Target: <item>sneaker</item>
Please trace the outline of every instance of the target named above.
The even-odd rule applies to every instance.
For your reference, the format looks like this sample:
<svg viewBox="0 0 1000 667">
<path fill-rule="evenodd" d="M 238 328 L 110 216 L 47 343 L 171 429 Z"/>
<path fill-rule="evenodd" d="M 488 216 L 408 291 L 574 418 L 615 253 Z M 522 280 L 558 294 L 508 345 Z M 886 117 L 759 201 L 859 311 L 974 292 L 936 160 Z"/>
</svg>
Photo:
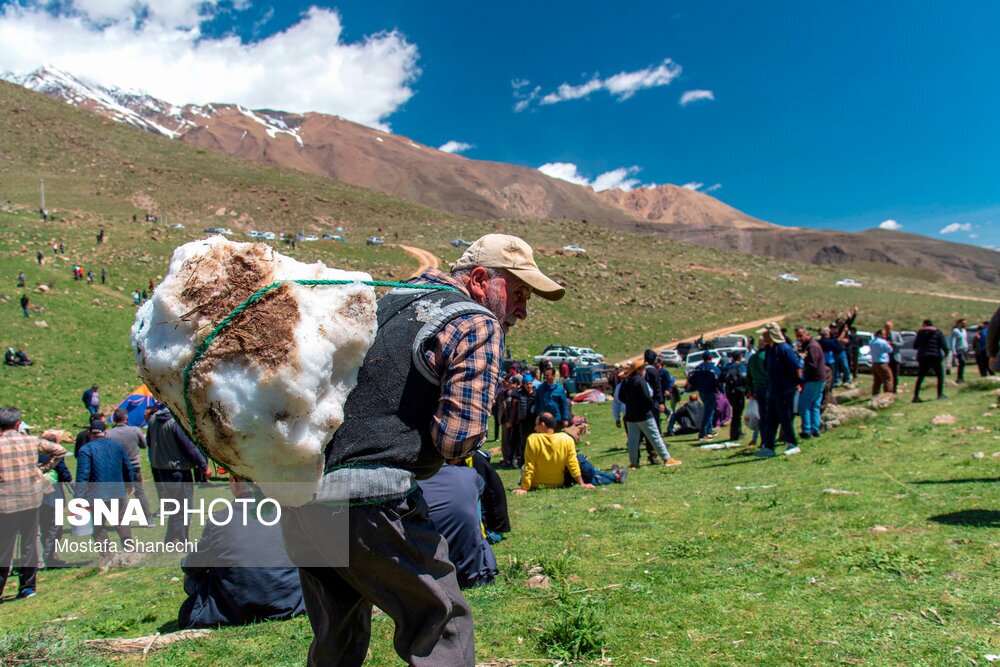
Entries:
<svg viewBox="0 0 1000 667">
<path fill-rule="evenodd" d="M 800 434 L 799 432 L 799 437 L 803 439 L 807 439 L 813 437 L 811 433 L 809 432 L 801 432 Z"/>
<path fill-rule="evenodd" d="M 937 398 L 939 400 L 946 399 L 948 398 L 947 395 L 943 394 L 939 394 Z"/>
<path fill-rule="evenodd" d="M 801 453 L 800 447 L 796 445 L 786 449 L 783 454 L 787 456 L 798 454 Z"/>
<path fill-rule="evenodd" d="M 912 400 L 913 403 L 921 403 L 924 401 L 918 397 L 914 397 Z"/>
<path fill-rule="evenodd" d="M 631 469 L 637 469 L 640 467 L 639 464 L 630 464 L 629 467 Z"/>
<path fill-rule="evenodd" d="M 682 462 L 670 456 L 663 464 L 664 467 L 674 467 L 678 466 L 682 464 Z"/>
<path fill-rule="evenodd" d="M 629 472 L 629 468 L 621 468 L 616 464 L 612 466 L 613 473 L 614 471 L 617 475 L 617 483 L 624 484 L 626 481 Z"/>
<path fill-rule="evenodd" d="M 755 452 L 754 456 L 761 458 L 767 458 L 776 456 L 776 452 L 772 449 L 762 447 L 762 448 Z"/>
<path fill-rule="evenodd" d="M 21 591 L 17 594 L 17 599 L 25 599 L 35 596 L 35 591 L 31 588 L 26 588 Z"/>
</svg>

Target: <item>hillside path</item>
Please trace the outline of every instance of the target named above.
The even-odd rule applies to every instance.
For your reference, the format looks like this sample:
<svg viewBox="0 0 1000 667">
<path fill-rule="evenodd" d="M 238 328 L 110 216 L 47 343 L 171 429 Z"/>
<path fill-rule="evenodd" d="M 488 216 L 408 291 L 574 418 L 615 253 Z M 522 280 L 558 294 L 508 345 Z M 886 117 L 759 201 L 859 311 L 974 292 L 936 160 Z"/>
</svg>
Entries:
<svg viewBox="0 0 1000 667">
<path fill-rule="evenodd" d="M 418 261 L 419 265 L 411 277 L 415 277 L 427 270 L 433 268 L 439 268 L 441 263 L 439 258 L 429 251 L 414 247 L 398 244 L 391 244 L 398 247 Z"/>
<path fill-rule="evenodd" d="M 903 293 L 908 294 L 929 296 L 952 299 L 989 303 L 1000 304 L 1000 300 L 981 297 L 977 297 L 946 293 L 939 293 L 922 291 L 896 290 Z"/>
<path fill-rule="evenodd" d="M 761 327 L 770 322 L 782 322 L 788 317 L 788 313 L 761 319 L 727 326 L 702 333 L 705 338 L 710 338 L 728 334 L 752 328 Z M 686 337 L 658 345 L 651 348 L 658 353 L 665 349 L 672 348 L 685 341 L 691 339 L 691 335 Z M 631 365 L 634 362 L 643 358 L 642 352 L 639 355 L 617 362 L 623 366 Z"/>
</svg>

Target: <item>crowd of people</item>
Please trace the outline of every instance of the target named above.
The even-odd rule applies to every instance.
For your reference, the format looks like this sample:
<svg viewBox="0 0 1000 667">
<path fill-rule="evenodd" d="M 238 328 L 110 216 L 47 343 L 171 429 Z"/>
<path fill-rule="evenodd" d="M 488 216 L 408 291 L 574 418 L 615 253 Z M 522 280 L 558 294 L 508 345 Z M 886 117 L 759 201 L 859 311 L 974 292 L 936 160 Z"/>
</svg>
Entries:
<svg viewBox="0 0 1000 667">
<path fill-rule="evenodd" d="M 670 436 L 690 431 L 708 442 L 727 424 L 730 440 L 741 440 L 745 423 L 760 457 L 773 457 L 781 442 L 787 456 L 800 452 L 800 441 L 822 435 L 821 406 L 833 399 L 832 388 L 858 379 L 851 334 L 858 308 L 817 331 L 796 325 L 791 336 L 775 322 L 759 329 L 756 344 L 724 356 L 709 348 L 682 383 L 675 381 L 653 350 L 611 377 L 613 419 L 624 431 L 629 466 L 600 470 L 578 449 L 589 424 L 574 412 L 570 365 L 502 363 L 506 331 L 526 316 L 530 297 L 559 300 L 566 290 L 539 270 L 529 245 L 515 237 L 491 233 L 472 244 L 448 272 L 429 268 L 405 289 L 389 291 L 379 302 L 379 329 L 345 408 L 345 421 L 326 446 L 318 499 L 328 484 L 348 490 L 346 528 L 322 501 L 284 510 L 281 529 L 255 524 L 252 537 L 214 526 L 205 529 L 198 552 L 184 558 L 186 600 L 179 613 L 181 627 L 209 627 L 308 614 L 313 634 L 309 663 L 363 663 L 369 641 L 374 604 L 394 620 L 393 648 L 410 664 L 473 664 L 473 615 L 460 590 L 493 582 L 499 572 L 493 546 L 513 535 L 506 495 L 523 496 L 546 486 L 586 490 L 627 481 L 630 469 L 639 467 L 643 443 L 649 462 L 671 468 L 681 465 L 666 446 Z M 35 543 L 40 533 L 46 565 L 60 564 L 52 547 L 60 533 L 46 504 L 59 492 L 87 498 L 135 498 L 151 506 L 142 475 L 141 449 L 145 449 L 159 499 L 192 500 L 196 481 L 210 474 L 208 462 L 168 408 L 160 406 L 147 410 L 145 433 L 116 408 L 109 427 L 96 383 L 82 394 L 88 425 L 76 438 L 76 479 L 61 462 L 68 452 L 60 445 L 24 435 L 18 409 L 0 408 L 0 479 L 21 489 L 17 494 L 0 493 L 0 563 L 10 563 L 17 534 L 26 546 L 19 561 L 19 598 L 31 597 L 37 588 Z M 918 372 L 914 401 L 926 376 L 937 375 L 947 353 L 984 347 L 988 366 L 995 363 L 1000 311 L 971 341 L 957 323 L 948 339 L 928 321 L 917 335 Z M 874 392 L 896 390 L 901 340 L 888 322 L 872 340 Z M 241 566 L 240 549 L 277 549 L 289 544 L 282 566 L 251 572 Z M 186 542 L 189 526 L 174 514 L 167 521 L 164 541 Z M 492 414 L 500 460 L 494 465 L 484 449 Z M 451 315 L 430 322 L 418 316 L 433 294 L 435 307 Z M 251 486 L 230 475 L 231 495 L 250 500 Z M 516 485 L 508 490 L 496 469 L 519 469 Z M 346 543 L 351 562 L 322 562 Z M 112 539 L 105 526 L 92 539 L 105 542 Z M 119 539 L 127 539 L 129 526 L 118 526 Z M 0 568 L 0 592 L 10 571 Z"/>
</svg>

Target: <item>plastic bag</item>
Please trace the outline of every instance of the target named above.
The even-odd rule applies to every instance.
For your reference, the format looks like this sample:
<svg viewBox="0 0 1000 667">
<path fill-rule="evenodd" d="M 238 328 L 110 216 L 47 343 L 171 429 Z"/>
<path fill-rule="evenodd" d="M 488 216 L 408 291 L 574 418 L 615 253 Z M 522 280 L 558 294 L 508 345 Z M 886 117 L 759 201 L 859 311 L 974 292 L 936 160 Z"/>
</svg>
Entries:
<svg viewBox="0 0 1000 667">
<path fill-rule="evenodd" d="M 744 417 L 744 424 L 751 430 L 759 430 L 760 422 L 760 412 L 758 402 L 756 399 L 752 398 L 748 400 Z"/>
</svg>

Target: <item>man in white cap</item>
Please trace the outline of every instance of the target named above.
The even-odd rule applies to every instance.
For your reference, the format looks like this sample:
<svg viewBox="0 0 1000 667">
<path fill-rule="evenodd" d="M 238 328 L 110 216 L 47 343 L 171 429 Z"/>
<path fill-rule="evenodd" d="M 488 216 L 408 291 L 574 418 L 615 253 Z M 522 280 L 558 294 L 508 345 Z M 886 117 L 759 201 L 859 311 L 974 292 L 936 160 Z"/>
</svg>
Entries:
<svg viewBox="0 0 1000 667">
<path fill-rule="evenodd" d="M 491 233 L 474 242 L 453 265 L 450 275 L 434 268 L 411 280 L 411 286 L 392 290 L 378 301 L 378 331 L 345 406 L 345 420 L 328 445 L 321 489 L 350 489 L 346 536 L 332 529 L 331 508 L 320 502 L 284 511 L 283 529 L 288 554 L 300 567 L 300 578 L 314 636 L 309 652 L 309 665 L 359 665 L 364 661 L 369 643 L 372 606 L 376 605 L 395 621 L 394 646 L 399 656 L 410 665 L 474 665 L 473 625 L 470 608 L 462 596 L 447 545 L 434 526 L 416 481 L 432 477 L 447 459 L 464 459 L 486 440 L 490 410 L 498 382 L 506 330 L 527 315 L 527 303 L 532 293 L 554 302 L 565 294 L 564 288 L 543 274 L 534 262 L 532 248 L 518 237 Z M 346 538 L 349 565 L 313 566 L 327 554 L 343 553 Z M 429 289 L 425 286 L 444 286 L 447 290 Z"/>
<path fill-rule="evenodd" d="M 761 438 L 761 449 L 756 452 L 756 456 L 765 458 L 776 456 L 775 448 L 779 426 L 786 444 L 785 455 L 794 455 L 801 452 L 797 442 L 794 426 L 794 400 L 801 383 L 801 360 L 785 339 L 778 323 L 773 322 L 758 330 L 762 343 L 767 349 L 765 364 L 768 382 L 767 399 L 767 421 L 762 425 Z"/>
</svg>

